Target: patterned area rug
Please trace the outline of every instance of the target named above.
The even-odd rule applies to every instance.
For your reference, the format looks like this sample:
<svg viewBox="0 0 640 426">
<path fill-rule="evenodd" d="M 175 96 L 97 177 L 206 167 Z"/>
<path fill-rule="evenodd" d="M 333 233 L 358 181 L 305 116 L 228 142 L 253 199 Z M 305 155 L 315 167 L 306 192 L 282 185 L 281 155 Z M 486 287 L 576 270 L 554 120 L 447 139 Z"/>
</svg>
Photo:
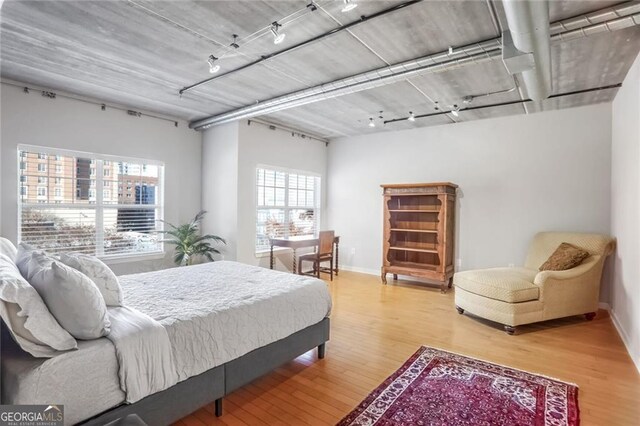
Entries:
<svg viewBox="0 0 640 426">
<path fill-rule="evenodd" d="M 436 349 L 423 346 L 398 370 L 369 395 L 356 409 L 339 422 L 338 426 L 357 425 L 377 426 L 406 425 L 505 425 L 574 426 L 579 425 L 578 388 L 572 384 Z"/>
</svg>

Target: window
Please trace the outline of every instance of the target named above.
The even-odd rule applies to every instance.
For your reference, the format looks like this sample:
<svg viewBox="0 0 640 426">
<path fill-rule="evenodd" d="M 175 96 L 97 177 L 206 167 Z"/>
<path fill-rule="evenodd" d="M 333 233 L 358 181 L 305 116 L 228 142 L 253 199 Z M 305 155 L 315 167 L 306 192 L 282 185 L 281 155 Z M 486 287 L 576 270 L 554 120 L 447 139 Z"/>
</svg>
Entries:
<svg viewBox="0 0 640 426">
<path fill-rule="evenodd" d="M 37 167 L 38 172 L 46 172 L 46 164 L 44 163 L 39 163 L 38 162 Z"/>
<path fill-rule="evenodd" d="M 163 184 L 164 166 L 158 162 L 110 157 L 106 159 L 99 155 L 25 146 L 20 146 L 20 159 L 27 164 L 21 170 L 21 181 L 26 178 L 26 171 L 35 169 L 39 152 L 51 158 L 55 155 L 60 167 L 56 166 L 54 176 L 44 170 L 45 176 L 39 176 L 38 182 L 45 184 L 30 192 L 25 184 L 19 184 L 19 241 L 24 242 L 53 253 L 70 252 L 81 252 L 106 257 L 143 255 L 163 252 L 162 238 L 158 231 L 162 230 L 163 206 Z M 132 190 L 128 197 L 117 196 L 111 189 L 127 180 L 131 181 Z M 51 187 L 55 200 L 47 198 L 48 190 L 46 183 L 50 177 L 55 179 L 56 187 Z M 109 173 L 103 173 L 108 166 Z"/>
<path fill-rule="evenodd" d="M 46 154 L 42 153 L 38 153 L 37 156 L 38 159 L 43 160 L 47 158 Z"/>
<path fill-rule="evenodd" d="M 256 185 L 257 209 L 256 232 L 256 252 L 262 252 L 269 249 L 269 238 L 303 235 L 316 235 L 319 221 L 320 177 L 307 172 L 288 171 L 277 169 L 271 169 L 266 168 L 257 168 Z"/>
<path fill-rule="evenodd" d="M 21 175 L 20 178 L 20 182 L 22 183 L 26 183 L 28 179 L 26 178 L 29 178 L 25 175 Z"/>
<path fill-rule="evenodd" d="M 55 172 L 58 173 L 58 174 L 63 172 L 63 170 L 62 165 L 58 164 L 56 164 L 55 167 Z"/>
</svg>

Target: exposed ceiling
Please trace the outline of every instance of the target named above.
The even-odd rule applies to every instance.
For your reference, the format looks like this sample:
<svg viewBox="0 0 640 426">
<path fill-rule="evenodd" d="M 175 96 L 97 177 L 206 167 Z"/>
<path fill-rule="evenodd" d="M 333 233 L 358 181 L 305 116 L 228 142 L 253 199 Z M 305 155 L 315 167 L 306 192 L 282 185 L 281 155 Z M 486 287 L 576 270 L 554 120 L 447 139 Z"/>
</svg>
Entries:
<svg viewBox="0 0 640 426">
<path fill-rule="evenodd" d="M 203 85 L 178 96 L 179 89 L 210 77 L 206 60 L 211 53 L 217 57 L 224 73 L 269 54 L 399 3 L 395 1 L 361 1 L 355 10 L 342 14 L 342 1 L 317 0 L 318 10 L 312 11 L 306 7 L 310 0 L 274 1 L 20 1 L 6 0 L 0 11 L 0 75 L 5 78 L 61 90 L 188 120 L 201 119 L 323 83 L 463 45 L 497 37 L 506 25 L 501 1 L 425 1 L 376 18 L 303 47 Z M 433 112 L 436 100 L 443 107 L 460 103 L 465 96 L 512 89 L 516 83 L 499 60 L 435 74 L 423 74 L 397 83 L 265 115 L 263 119 L 327 137 L 368 133 L 381 130 L 383 120 Z M 562 93 L 621 83 L 640 49 L 640 25 L 630 28 L 552 44 L 553 93 Z M 457 118 L 450 114 L 386 124 L 385 131 L 525 113 L 524 105 L 520 104 L 462 112 Z M 616 88 L 526 104 L 528 112 L 569 107 L 613 100 Z M 568 1 L 550 1 L 550 21 L 557 21 L 621 3 L 616 1 Z M 516 90 L 475 99 L 474 106 L 521 100 L 521 94 Z M 276 47 L 267 27 L 274 21 L 282 22 L 286 39 Z M 234 33 L 239 35 L 240 49 L 229 48 Z M 377 128 L 368 127 L 370 116 L 376 120 Z M 495 8 L 497 19 L 493 19 L 490 4 Z"/>
</svg>

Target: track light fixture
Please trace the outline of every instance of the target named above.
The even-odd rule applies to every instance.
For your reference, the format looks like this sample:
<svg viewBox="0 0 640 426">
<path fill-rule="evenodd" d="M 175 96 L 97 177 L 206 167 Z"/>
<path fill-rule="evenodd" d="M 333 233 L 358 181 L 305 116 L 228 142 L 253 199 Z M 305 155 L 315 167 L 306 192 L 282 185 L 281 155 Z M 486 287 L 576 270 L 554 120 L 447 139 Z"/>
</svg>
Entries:
<svg viewBox="0 0 640 426">
<path fill-rule="evenodd" d="M 340 10 L 344 13 L 348 12 L 356 8 L 358 5 L 357 3 L 351 0 L 344 0 L 344 6 L 342 10 Z"/>
<path fill-rule="evenodd" d="M 218 60 L 217 59 L 214 55 L 210 55 L 207 61 L 207 62 L 209 66 L 209 73 L 213 74 L 217 73 L 220 69 L 220 65 L 214 62 Z"/>
<path fill-rule="evenodd" d="M 412 122 L 416 121 L 415 120 L 415 116 L 413 112 L 411 111 L 410 110 L 408 120 Z"/>
<path fill-rule="evenodd" d="M 372 127 L 372 128 L 376 126 L 376 125 L 373 118 L 372 117 L 368 120 L 370 120 L 368 125 L 370 126 L 368 127 Z"/>
<path fill-rule="evenodd" d="M 277 21 L 272 23 L 270 30 L 272 33 L 274 37 L 274 44 L 279 44 L 285 39 L 286 35 L 285 33 L 279 33 L 279 29 L 281 26 Z"/>
<path fill-rule="evenodd" d="M 232 37 L 233 39 L 230 45 L 230 47 L 234 47 L 232 48 L 237 49 L 240 47 L 238 43 L 237 44 L 238 35 L 236 34 L 232 34 Z"/>
<path fill-rule="evenodd" d="M 451 112 L 455 117 L 459 117 L 459 114 L 460 108 L 457 104 L 453 104 L 455 105 L 452 105 Z"/>
</svg>

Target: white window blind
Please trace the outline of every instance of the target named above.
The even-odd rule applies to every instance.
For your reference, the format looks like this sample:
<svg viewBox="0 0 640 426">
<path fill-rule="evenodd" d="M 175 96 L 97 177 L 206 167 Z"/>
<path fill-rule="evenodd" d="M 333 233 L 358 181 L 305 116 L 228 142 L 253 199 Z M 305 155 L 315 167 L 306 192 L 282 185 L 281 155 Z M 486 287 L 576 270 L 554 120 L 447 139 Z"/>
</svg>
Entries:
<svg viewBox="0 0 640 426">
<path fill-rule="evenodd" d="M 19 240 L 33 246 L 53 253 L 70 252 L 81 252 L 107 258 L 113 257 L 143 255 L 163 252 L 162 236 L 158 231 L 162 230 L 164 165 L 158 162 L 101 156 L 94 154 L 80 153 L 29 146 L 20 146 L 18 158 L 23 165 L 19 171 Z M 38 186 L 28 186 L 23 182 L 38 182 Z"/>
<path fill-rule="evenodd" d="M 266 166 L 257 168 L 256 175 L 256 198 L 257 202 L 256 237 L 256 252 L 263 252 L 270 249 L 269 238 L 308 235 L 317 235 L 320 210 L 320 177 L 311 173 L 271 168 Z"/>
</svg>

